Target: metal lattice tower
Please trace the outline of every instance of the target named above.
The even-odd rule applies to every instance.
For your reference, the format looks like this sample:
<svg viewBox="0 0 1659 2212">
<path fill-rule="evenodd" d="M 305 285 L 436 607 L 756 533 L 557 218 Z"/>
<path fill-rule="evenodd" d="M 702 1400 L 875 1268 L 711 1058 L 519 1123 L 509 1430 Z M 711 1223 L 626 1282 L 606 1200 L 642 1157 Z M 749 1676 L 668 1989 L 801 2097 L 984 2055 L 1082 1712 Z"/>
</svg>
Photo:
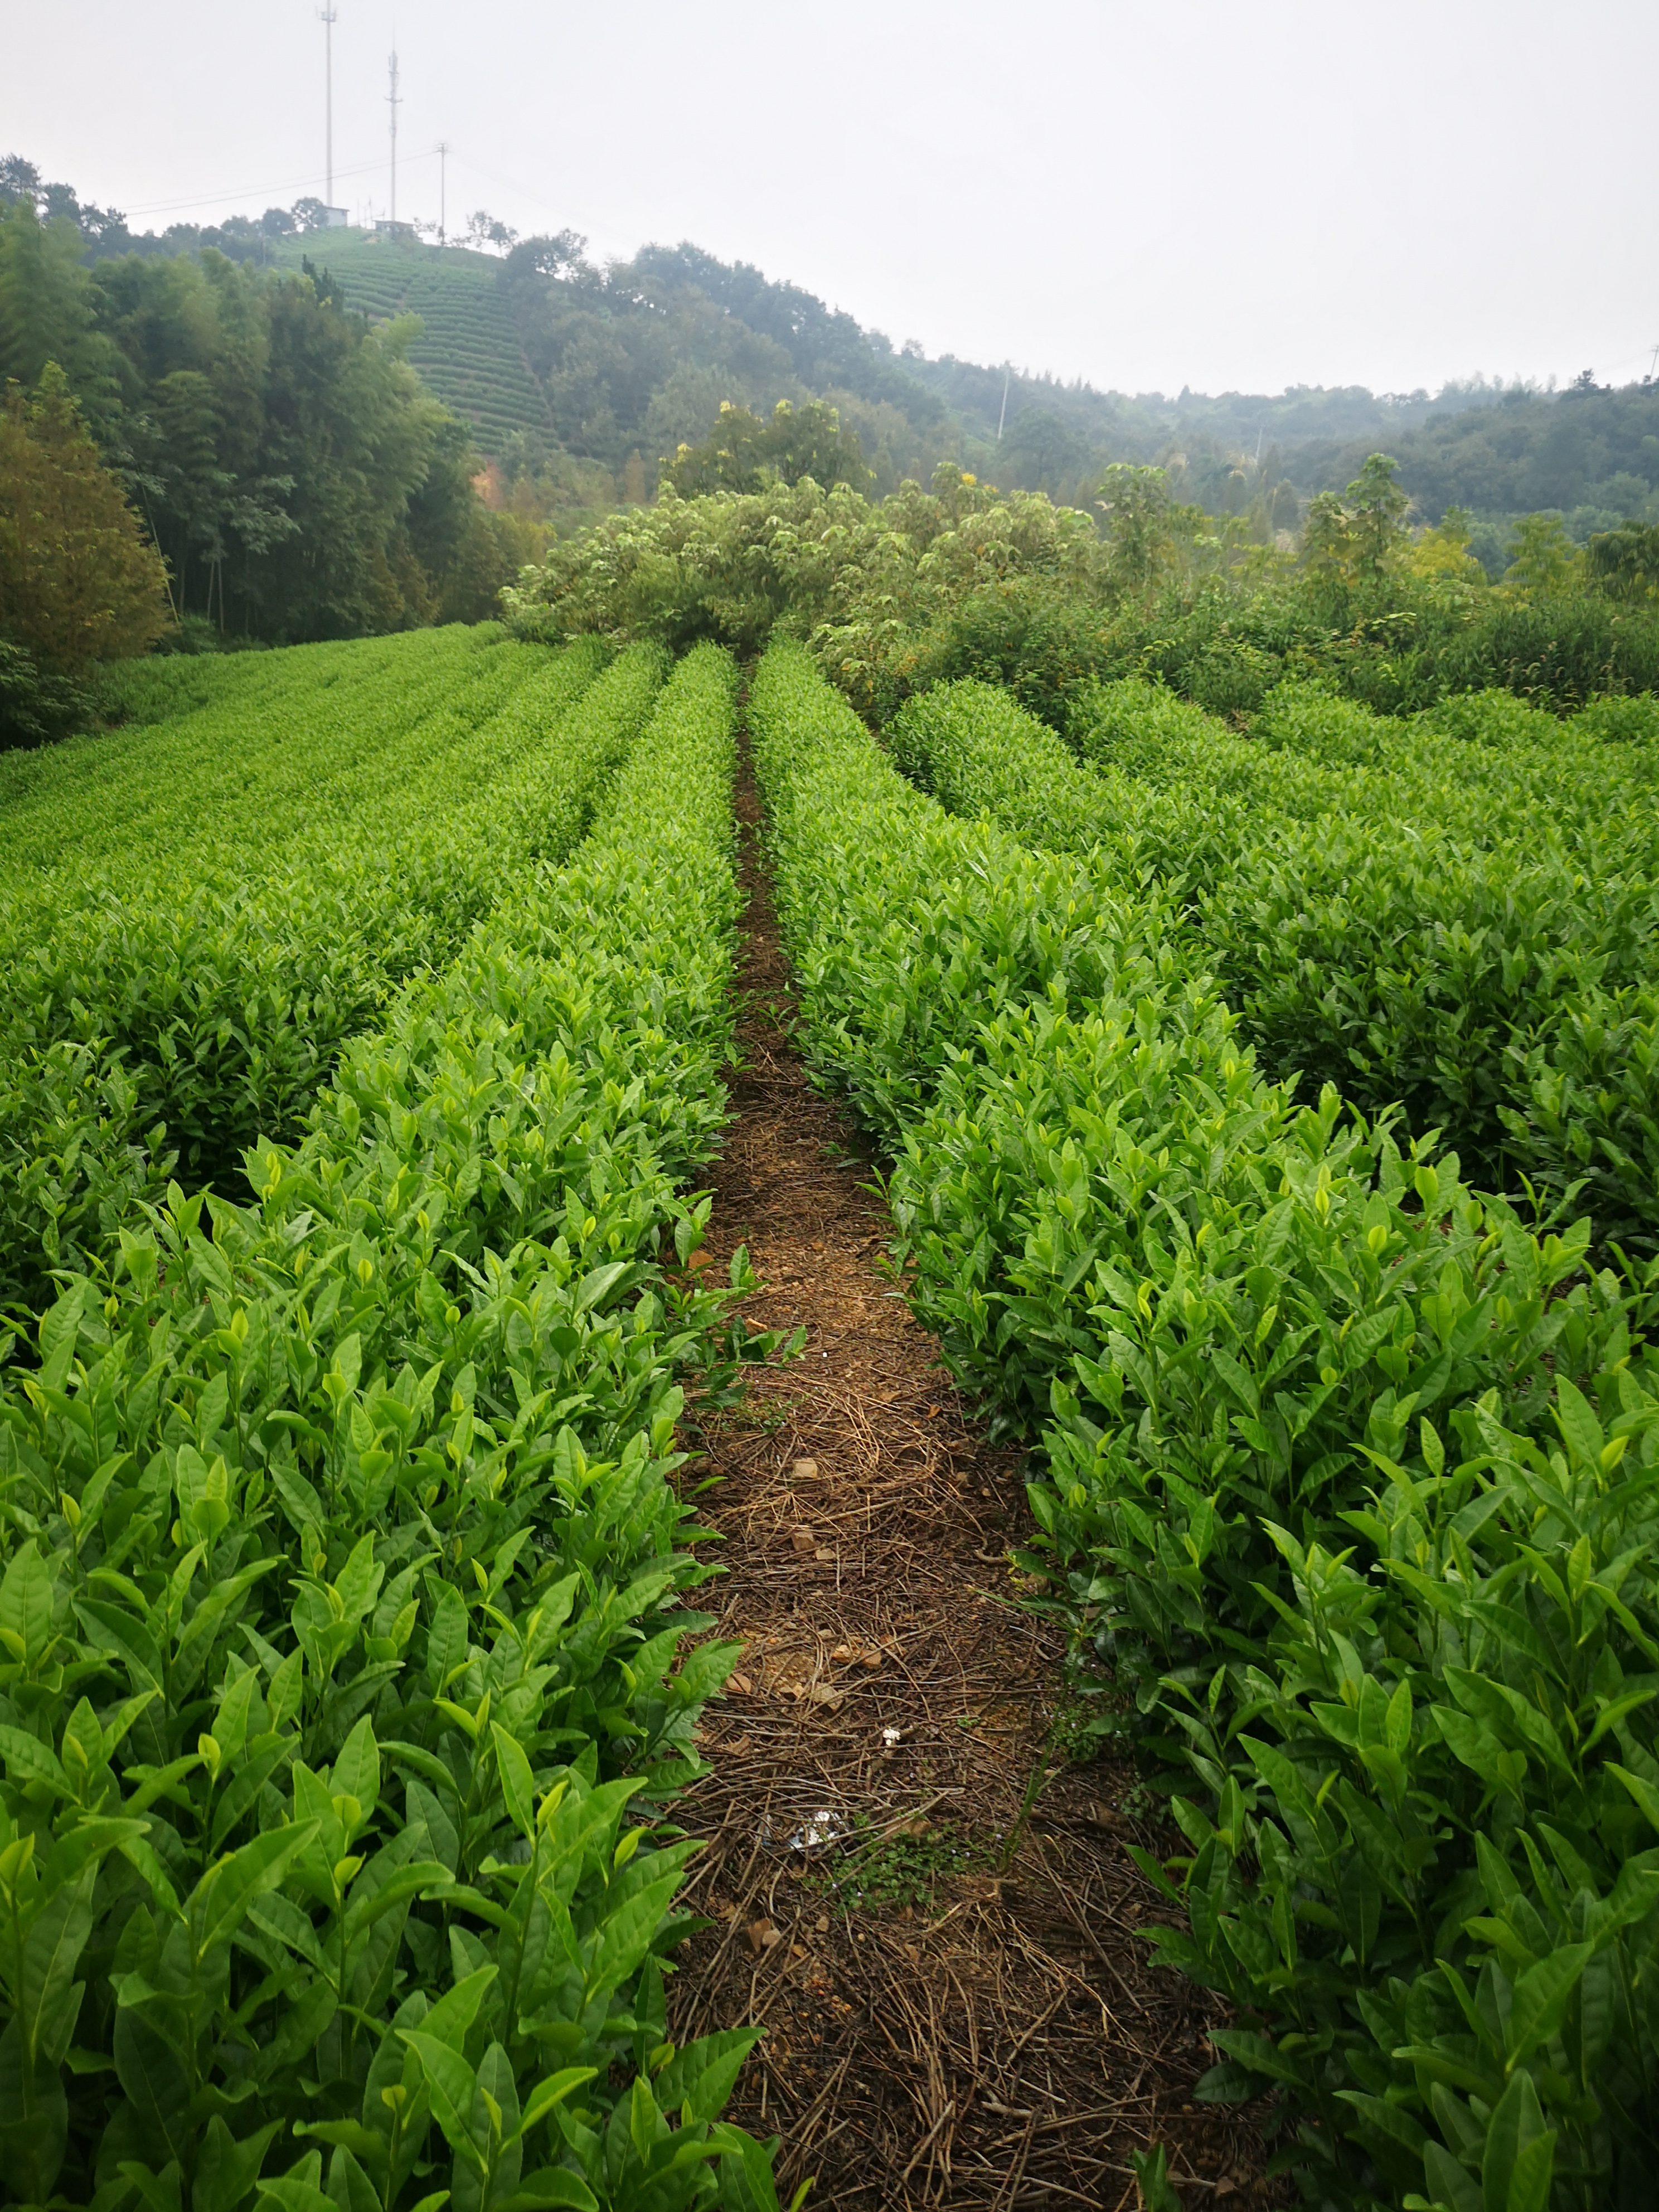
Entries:
<svg viewBox="0 0 1659 2212">
<path fill-rule="evenodd" d="M 337 10 L 331 6 L 319 9 L 319 18 L 325 28 L 325 190 L 326 204 L 331 206 L 333 203 L 331 105 L 331 30 L 337 18 Z"/>
<path fill-rule="evenodd" d="M 387 98 L 390 114 L 390 221 L 397 221 L 397 198 L 396 193 L 397 161 L 398 112 L 401 100 L 398 88 L 399 75 L 398 60 L 394 44 L 389 60 L 390 90 Z"/>
</svg>

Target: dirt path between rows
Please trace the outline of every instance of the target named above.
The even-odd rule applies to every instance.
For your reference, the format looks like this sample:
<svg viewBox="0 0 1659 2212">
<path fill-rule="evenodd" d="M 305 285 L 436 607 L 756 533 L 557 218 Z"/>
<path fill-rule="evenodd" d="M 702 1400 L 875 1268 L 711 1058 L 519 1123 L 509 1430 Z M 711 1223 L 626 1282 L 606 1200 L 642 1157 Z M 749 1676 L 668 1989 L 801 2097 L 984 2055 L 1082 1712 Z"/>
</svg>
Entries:
<svg viewBox="0 0 1659 2212">
<path fill-rule="evenodd" d="M 684 1948 L 670 1992 L 676 2039 L 754 2021 L 767 2029 L 729 2113 L 759 2135 L 781 2134 L 781 2195 L 815 2174 L 814 2212 L 1136 2203 L 1128 2151 L 1164 2139 L 1189 2204 L 1258 2203 L 1259 2147 L 1243 2125 L 1189 2102 L 1194 2079 L 1210 2062 L 1204 1994 L 1150 1966 L 1133 1931 L 1157 1911 L 1122 1844 L 1144 1832 L 1118 1808 L 1127 1774 L 1068 1763 L 1053 1744 L 1061 1691 L 1055 1633 L 1019 1607 L 1005 1553 L 1024 1523 L 1018 1455 L 986 1445 L 881 1261 L 890 1231 L 866 1151 L 846 1115 L 816 1091 L 787 1033 L 790 992 L 757 832 L 759 804 L 746 774 L 738 793 L 750 903 L 739 982 L 746 1001 L 729 1140 L 715 1172 L 709 1250 L 719 1265 L 745 1243 L 764 1287 L 745 1309 L 757 1326 L 805 1328 L 805 1356 L 758 1373 L 744 1407 L 709 1424 L 696 1474 L 721 1479 L 703 1501 L 727 1573 L 705 1596 L 746 1650 L 727 1697 L 707 1712 L 702 1747 L 714 1771 L 676 1813 L 708 1846 L 695 1863 L 688 1904 L 714 1923 Z"/>
</svg>

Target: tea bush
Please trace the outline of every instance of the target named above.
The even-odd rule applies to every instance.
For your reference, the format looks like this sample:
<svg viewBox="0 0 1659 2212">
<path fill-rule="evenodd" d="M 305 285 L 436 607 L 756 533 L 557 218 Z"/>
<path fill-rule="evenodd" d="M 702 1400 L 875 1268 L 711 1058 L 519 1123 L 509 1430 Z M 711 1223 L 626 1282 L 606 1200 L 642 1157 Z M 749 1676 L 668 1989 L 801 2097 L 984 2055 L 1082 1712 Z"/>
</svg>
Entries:
<svg viewBox="0 0 1659 2212">
<path fill-rule="evenodd" d="M 1076 763 L 1059 738 L 989 686 L 945 686 L 907 705 L 889 731 L 896 757 L 959 813 L 985 812 L 1045 849 L 1093 852 L 1109 878 L 1155 877 L 1182 897 L 1194 959 L 1213 969 L 1270 1068 L 1300 1076 L 1305 1097 L 1329 1082 L 1369 1114 L 1401 1103 L 1414 1131 L 1444 1130 L 1479 1180 L 1519 1190 L 1524 1176 L 1559 1200 L 1576 1187 L 1592 1192 L 1600 1233 L 1648 1251 L 1659 1243 L 1652 1163 L 1659 1156 L 1650 1054 L 1656 824 L 1645 752 L 1582 735 L 1503 693 L 1448 703 L 1407 730 L 1306 686 L 1276 694 L 1251 740 L 1204 726 L 1194 711 L 1141 687 L 1114 687 L 1085 743 L 1103 757 L 1099 769 Z"/>
<path fill-rule="evenodd" d="M 37 1304 L 50 1292 L 50 1271 L 107 1259 L 123 1209 L 137 1197 L 158 1198 L 173 1173 L 228 1191 L 240 1188 L 240 1156 L 259 1135 L 290 1133 L 348 1036 L 377 1018 L 400 982 L 422 967 L 449 960 L 527 860 L 570 851 L 656 695 L 666 663 L 655 647 L 636 647 L 602 676 L 603 650 L 586 646 L 561 660 L 542 655 L 504 699 L 466 691 L 426 734 L 428 761 L 398 787 L 396 751 L 334 777 L 314 818 L 273 852 L 258 852 L 256 821 L 205 865 L 184 853 L 152 873 L 114 860 L 52 870 L 28 896 L 51 910 L 38 930 L 13 912 L 17 967 L 1 1018 L 6 1049 L 0 1081 L 0 1296 Z M 356 744 L 362 702 L 312 702 L 313 742 L 332 728 Z"/>
<path fill-rule="evenodd" d="M 250 1205 L 197 1196 L 128 1211 L 108 1276 L 70 1275 L 0 1397 L 0 1468 L 7 1517 L 0 1598 L 0 2136 L 18 2200 L 231 2212 L 257 2198 L 285 2212 L 583 2208 L 775 2207 L 769 2151 L 717 2118 L 754 2036 L 737 2030 L 674 2048 L 665 2036 L 662 1963 L 688 1925 L 673 1902 L 691 1846 L 660 1826 L 665 1800 L 696 1769 L 690 1731 L 731 1660 L 686 1599 L 712 1571 L 687 1555 L 691 1519 L 670 1484 L 683 1369 L 721 1370 L 728 1294 L 680 1283 L 708 1206 L 679 1193 L 722 1126 L 736 886 L 730 801 L 736 670 L 709 648 L 678 671 L 622 772 L 612 805 L 567 866 L 522 865 L 448 968 L 411 982 L 379 1032 L 354 1039 L 298 1142 L 253 1150 Z"/>
<path fill-rule="evenodd" d="M 1201 2094 L 1223 2100 L 1276 2089 L 1290 2137 L 1279 2159 L 1324 2205 L 1589 2209 L 1644 2200 L 1659 2090 L 1659 1748 L 1652 1712 L 1658 1644 L 1659 1401 L 1639 1328 L 1648 1299 L 1589 1264 L 1590 1224 L 1534 1236 L 1504 1201 L 1471 1192 L 1454 1156 L 1353 1112 L 1328 1085 L 1312 1108 L 1260 1073 L 1158 879 L 1109 839 L 1083 864 L 1017 848 L 989 821 L 951 823 L 902 779 L 799 654 L 775 647 L 755 680 L 750 708 L 805 1036 L 827 1079 L 846 1081 L 895 1152 L 890 1188 L 918 1305 L 959 1374 L 1042 1447 L 1033 1553 L 1096 1676 L 1103 1734 L 1124 1730 L 1182 1775 L 1172 1803 L 1191 1854 L 1148 1870 L 1190 1920 L 1155 1937 L 1168 1960 L 1227 1992 L 1240 2018 Z M 917 704 L 900 736 L 939 777 L 974 761 L 1000 813 L 1041 790 L 1011 765 L 1006 702 L 970 685 Z M 1012 961 L 1011 913 L 1030 918 Z"/>
</svg>

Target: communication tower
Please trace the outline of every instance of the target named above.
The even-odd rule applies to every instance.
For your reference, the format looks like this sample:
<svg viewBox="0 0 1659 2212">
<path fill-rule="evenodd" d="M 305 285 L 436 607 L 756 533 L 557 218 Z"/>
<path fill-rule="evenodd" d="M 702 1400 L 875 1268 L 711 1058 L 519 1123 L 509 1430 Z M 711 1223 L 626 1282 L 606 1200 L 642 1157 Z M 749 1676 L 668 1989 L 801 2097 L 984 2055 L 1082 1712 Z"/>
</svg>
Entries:
<svg viewBox="0 0 1659 2212">
<path fill-rule="evenodd" d="M 331 31 L 337 16 L 337 10 L 332 7 L 325 7 L 319 10 L 319 18 L 325 27 L 325 149 L 326 202 L 331 208 L 333 201 L 331 112 Z"/>
<path fill-rule="evenodd" d="M 398 109 L 402 101 L 398 89 L 399 76 L 398 60 L 395 43 L 389 58 L 390 90 L 387 97 L 390 116 L 390 219 L 393 223 L 397 219 L 397 199 L 396 185 L 397 166 Z"/>
</svg>

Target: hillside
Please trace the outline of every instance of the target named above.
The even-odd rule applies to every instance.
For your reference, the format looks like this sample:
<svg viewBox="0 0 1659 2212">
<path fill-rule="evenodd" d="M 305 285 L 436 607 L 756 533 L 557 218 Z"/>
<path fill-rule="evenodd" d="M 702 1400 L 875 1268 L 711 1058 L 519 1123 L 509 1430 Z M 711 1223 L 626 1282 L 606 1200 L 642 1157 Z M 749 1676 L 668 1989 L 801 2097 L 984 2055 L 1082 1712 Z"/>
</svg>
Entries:
<svg viewBox="0 0 1659 2212">
<path fill-rule="evenodd" d="M 1577 540 L 1630 519 L 1659 522 L 1659 385 L 1649 381 L 1617 390 L 1582 381 L 1558 395 L 1513 391 L 1480 410 L 1437 416 L 1405 428 L 1389 447 L 1425 519 L 1434 521 L 1453 503 L 1480 517 L 1507 516 L 1543 510 L 1559 510 Z M 1366 450 L 1352 440 L 1310 440 L 1299 461 L 1311 481 L 1337 483 L 1352 476 Z"/>
<path fill-rule="evenodd" d="M 289 241 L 273 257 L 279 265 L 299 267 L 305 251 L 338 281 L 348 304 L 377 320 L 407 313 L 419 316 L 424 327 L 410 348 L 410 359 L 438 398 L 473 425 L 480 447 L 488 455 L 498 455 L 515 431 L 546 438 L 553 429 L 544 394 L 530 369 L 500 282 L 501 264 L 489 256 L 463 249 L 441 249 L 413 242 L 383 243 L 363 231 L 349 230 L 319 239 Z"/>
<path fill-rule="evenodd" d="M 1174 495 L 1213 515 L 1244 518 L 1254 536 L 1296 531 L 1314 493 L 1346 485 L 1372 451 L 1395 454 L 1419 520 L 1433 523 L 1454 503 L 1474 518 L 1474 545 L 1492 574 L 1502 572 L 1516 517 L 1555 511 L 1577 542 L 1628 519 L 1659 522 L 1659 386 L 1597 386 L 1588 373 L 1563 393 L 1476 380 L 1404 394 L 1296 386 L 1279 394 L 1126 393 L 895 343 L 805 289 L 684 243 L 646 246 L 629 261 L 596 265 L 572 232 L 526 240 L 500 258 L 462 247 L 380 242 L 362 231 L 309 232 L 310 206 L 139 235 L 15 156 L 0 164 L 0 207 L 27 200 L 62 230 L 113 303 L 131 288 L 116 270 L 181 256 L 296 270 L 307 257 L 335 277 L 348 303 L 377 319 L 407 312 L 422 319 L 410 358 L 428 386 L 466 422 L 492 468 L 492 500 L 564 529 L 595 513 L 653 497 L 661 458 L 708 439 L 726 401 L 768 415 L 779 401 L 830 400 L 858 438 L 878 495 L 948 459 L 995 483 L 1091 507 L 1105 467 L 1118 461 L 1165 467 Z M 0 349 L 33 376 L 29 343 L 8 343 L 0 329 Z M 95 408 L 104 386 L 80 378 Z"/>
<path fill-rule="evenodd" d="M 1376 395 L 1363 388 L 1294 387 L 1279 394 L 1127 394 L 903 348 L 802 289 L 684 245 L 647 247 L 631 262 L 596 270 L 570 235 L 524 243 L 504 258 L 346 233 L 284 241 L 277 258 L 295 266 L 307 250 L 372 317 L 417 313 L 425 325 L 410 356 L 434 392 L 472 423 L 481 449 L 530 500 L 556 512 L 650 496 L 661 457 L 708 435 L 726 398 L 766 412 L 780 399 L 831 398 L 859 435 L 878 493 L 949 457 L 996 482 L 1087 506 L 1104 466 L 1120 461 L 1169 467 L 1178 494 L 1218 515 L 1253 514 L 1293 528 L 1313 493 L 1346 483 L 1370 451 L 1393 453 L 1424 520 L 1456 503 L 1477 518 L 1476 546 L 1493 569 L 1502 567 L 1512 519 L 1541 508 L 1561 512 L 1574 538 L 1659 513 L 1659 386 L 1576 386 L 1562 394 L 1477 382 L 1402 395 Z"/>
</svg>

